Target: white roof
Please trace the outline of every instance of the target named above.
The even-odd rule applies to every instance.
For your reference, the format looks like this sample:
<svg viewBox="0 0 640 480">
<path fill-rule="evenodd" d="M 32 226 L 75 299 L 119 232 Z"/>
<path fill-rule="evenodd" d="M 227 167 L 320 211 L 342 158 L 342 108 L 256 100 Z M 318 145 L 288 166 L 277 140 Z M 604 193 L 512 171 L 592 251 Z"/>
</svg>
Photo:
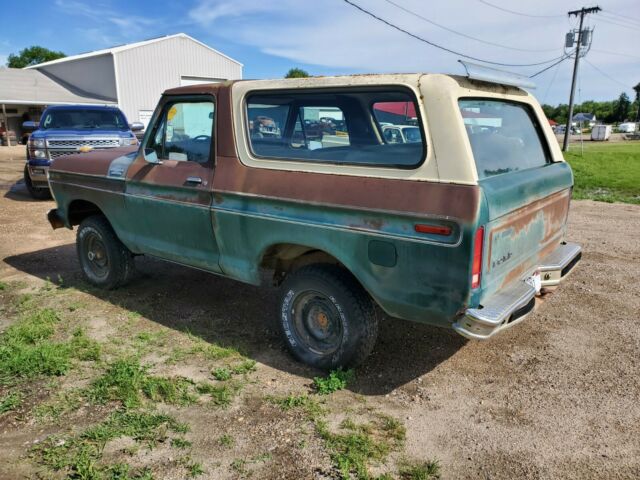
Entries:
<svg viewBox="0 0 640 480">
<path fill-rule="evenodd" d="M 100 98 L 95 95 L 85 92 L 66 83 L 54 80 L 44 73 L 37 70 L 31 70 L 8 68 L 0 68 L 0 104 L 32 104 L 39 105 L 90 104 L 100 105 L 117 103 L 115 99 L 105 98 Z"/>
<path fill-rule="evenodd" d="M 215 49 L 203 43 L 184 33 L 176 33 L 178 34 L 169 35 L 138 42 L 116 46 L 111 48 L 89 52 L 62 58 L 26 67 L 26 69 L 32 69 L 76 60 L 110 54 L 114 55 L 116 53 L 132 49 L 178 37 L 185 38 L 190 40 L 235 63 L 243 67 L 243 64 Z"/>
</svg>

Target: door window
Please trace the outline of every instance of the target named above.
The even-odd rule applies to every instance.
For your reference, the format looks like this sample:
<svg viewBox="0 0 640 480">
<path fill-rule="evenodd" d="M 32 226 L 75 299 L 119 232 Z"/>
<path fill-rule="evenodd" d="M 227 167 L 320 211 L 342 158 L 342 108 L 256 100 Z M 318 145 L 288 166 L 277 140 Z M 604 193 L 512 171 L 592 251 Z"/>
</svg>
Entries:
<svg viewBox="0 0 640 480">
<path fill-rule="evenodd" d="M 192 101 L 176 102 L 165 105 L 162 115 L 155 125 L 145 150 L 145 157 L 151 161 L 160 160 L 190 161 L 200 163 L 205 163 L 209 161 L 212 142 L 212 138 L 215 113 L 214 103 L 210 101 L 204 102 Z"/>
</svg>

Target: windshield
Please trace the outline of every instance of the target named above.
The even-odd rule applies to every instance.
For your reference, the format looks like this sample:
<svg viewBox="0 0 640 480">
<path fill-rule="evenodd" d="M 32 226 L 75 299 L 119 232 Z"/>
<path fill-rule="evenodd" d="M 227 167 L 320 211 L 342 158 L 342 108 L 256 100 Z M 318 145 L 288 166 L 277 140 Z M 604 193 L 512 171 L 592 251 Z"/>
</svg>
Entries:
<svg viewBox="0 0 640 480">
<path fill-rule="evenodd" d="M 40 129 L 92 129 L 115 130 L 128 130 L 128 126 L 122 113 L 118 110 L 74 109 L 66 109 L 62 110 L 55 110 L 47 112 L 40 124 Z"/>
<path fill-rule="evenodd" d="M 410 143 L 422 142 L 422 137 L 420 129 L 417 127 L 414 127 L 410 128 L 405 128 L 403 131 L 405 137 L 407 142 Z"/>
</svg>

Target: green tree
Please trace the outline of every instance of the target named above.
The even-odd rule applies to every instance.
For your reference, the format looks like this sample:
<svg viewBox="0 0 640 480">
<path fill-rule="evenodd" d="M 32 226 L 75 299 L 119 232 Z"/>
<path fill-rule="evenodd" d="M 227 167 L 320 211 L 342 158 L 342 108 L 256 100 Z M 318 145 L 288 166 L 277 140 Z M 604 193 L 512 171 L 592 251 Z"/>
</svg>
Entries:
<svg viewBox="0 0 640 480">
<path fill-rule="evenodd" d="M 45 62 L 62 58 L 66 56 L 63 52 L 50 50 L 40 46 L 31 46 L 20 51 L 17 55 L 11 54 L 8 57 L 7 66 L 11 68 L 23 68 Z"/>
<path fill-rule="evenodd" d="M 298 68 L 292 68 L 286 73 L 285 78 L 305 78 L 310 77 L 309 73 L 306 71 L 302 69 Z"/>
<path fill-rule="evenodd" d="M 630 100 L 628 96 L 625 92 L 622 92 L 616 102 L 615 113 L 614 111 L 615 117 L 615 121 L 623 122 L 627 119 L 630 110 L 631 104 Z"/>
<path fill-rule="evenodd" d="M 635 86 L 633 88 L 635 92 L 635 99 L 636 117 L 635 115 L 636 122 L 640 121 L 640 82 Z"/>
</svg>

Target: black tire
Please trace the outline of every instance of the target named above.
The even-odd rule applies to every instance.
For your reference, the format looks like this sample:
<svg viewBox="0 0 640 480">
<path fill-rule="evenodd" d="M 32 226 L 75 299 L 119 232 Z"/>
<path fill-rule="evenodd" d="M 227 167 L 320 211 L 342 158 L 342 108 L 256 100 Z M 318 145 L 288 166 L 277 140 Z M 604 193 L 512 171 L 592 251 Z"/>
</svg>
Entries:
<svg viewBox="0 0 640 480">
<path fill-rule="evenodd" d="M 85 218 L 80 224 L 77 231 L 76 244 L 78 257 L 83 274 L 87 282 L 102 289 L 113 289 L 125 284 L 133 274 L 135 265 L 133 256 L 129 249 L 120 241 L 106 218 L 100 214 Z"/>
<path fill-rule="evenodd" d="M 52 198 L 51 193 L 48 186 L 43 188 L 34 187 L 29 174 L 28 170 L 28 166 L 25 166 L 24 173 L 24 181 L 27 189 L 32 198 L 39 200 L 47 200 Z"/>
<path fill-rule="evenodd" d="M 353 367 L 363 362 L 373 349 L 378 333 L 378 321 L 373 303 L 368 294 L 348 271 L 330 264 L 316 264 L 303 267 L 288 276 L 283 284 L 280 302 L 280 328 L 285 342 L 292 355 L 300 361 L 314 367 L 327 370 L 342 367 Z"/>
</svg>

